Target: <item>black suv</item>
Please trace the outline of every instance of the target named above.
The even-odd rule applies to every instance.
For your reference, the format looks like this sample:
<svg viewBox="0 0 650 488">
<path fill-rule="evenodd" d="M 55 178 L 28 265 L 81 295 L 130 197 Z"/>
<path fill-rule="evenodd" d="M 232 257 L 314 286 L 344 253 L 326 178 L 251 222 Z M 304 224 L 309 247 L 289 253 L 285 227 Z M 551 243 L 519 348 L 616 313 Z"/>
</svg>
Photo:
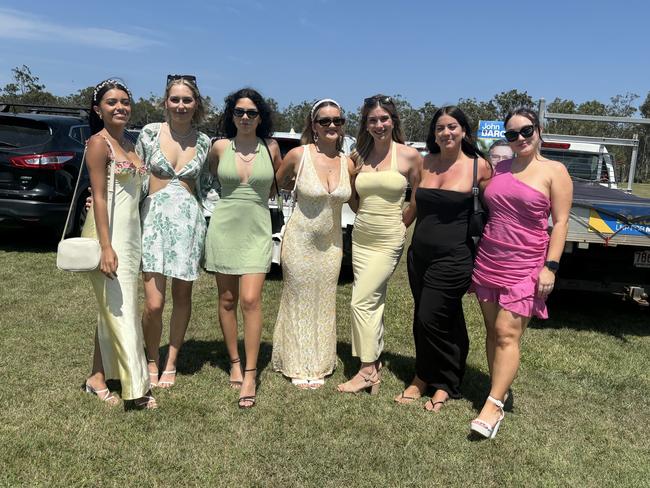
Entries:
<svg viewBox="0 0 650 488">
<path fill-rule="evenodd" d="M 0 104 L 0 223 L 36 223 L 62 231 L 81 164 L 85 142 L 90 134 L 86 110 L 78 108 L 33 106 L 13 104 Z M 69 232 L 79 232 L 86 213 L 83 206 L 89 184 L 87 171 L 83 171 Z M 10 110 L 23 110 L 25 113 L 10 113 Z"/>
</svg>

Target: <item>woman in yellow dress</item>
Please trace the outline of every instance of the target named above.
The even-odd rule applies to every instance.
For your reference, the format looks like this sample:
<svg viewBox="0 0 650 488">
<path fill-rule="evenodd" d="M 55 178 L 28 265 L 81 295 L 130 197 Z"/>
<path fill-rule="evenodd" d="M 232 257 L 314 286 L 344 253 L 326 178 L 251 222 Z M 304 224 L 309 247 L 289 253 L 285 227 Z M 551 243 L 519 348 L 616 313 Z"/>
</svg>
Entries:
<svg viewBox="0 0 650 488">
<path fill-rule="evenodd" d="M 381 363 L 379 358 L 383 349 L 383 321 L 387 284 L 396 267 L 404 249 L 406 229 L 415 219 L 415 194 L 419 181 L 422 158 L 417 150 L 405 145 L 398 113 L 391 97 L 377 95 L 364 100 L 356 149 L 352 155 L 355 165 L 354 187 L 359 200 L 352 238 L 352 257 L 354 280 L 351 305 L 352 313 L 352 355 L 360 358 L 361 366 L 358 372 L 352 379 L 338 386 L 339 392 L 356 393 L 367 388 L 372 395 L 377 392 L 381 379 Z M 403 210 L 404 196 L 408 181 L 412 188 L 410 204 Z"/>
<path fill-rule="evenodd" d="M 85 382 L 84 389 L 112 406 L 120 402 L 108 389 L 105 379 L 119 379 L 121 384 L 121 397 L 133 407 L 143 409 L 157 408 L 157 403 L 150 393 L 150 384 L 144 351 L 143 335 L 139 317 L 138 296 L 139 273 L 141 257 L 141 240 L 139 202 L 145 170 L 132 145 L 123 133 L 130 117 L 132 96 L 124 84 L 116 80 L 106 80 L 94 88 L 89 122 L 93 135 L 87 142 L 86 160 L 93 192 L 93 203 L 81 236 L 98 238 L 101 248 L 100 268 L 89 274 L 98 303 L 98 316 L 92 372 Z"/>
</svg>

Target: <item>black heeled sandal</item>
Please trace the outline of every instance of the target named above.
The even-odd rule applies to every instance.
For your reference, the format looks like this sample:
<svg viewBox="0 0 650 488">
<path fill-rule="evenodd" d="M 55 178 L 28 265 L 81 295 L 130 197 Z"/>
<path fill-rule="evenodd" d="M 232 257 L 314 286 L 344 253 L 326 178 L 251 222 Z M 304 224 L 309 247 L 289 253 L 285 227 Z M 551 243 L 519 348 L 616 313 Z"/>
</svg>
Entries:
<svg viewBox="0 0 650 488">
<path fill-rule="evenodd" d="M 238 400 L 238 407 L 241 409 L 245 409 L 252 408 L 256 403 L 256 395 L 250 395 L 248 396 L 240 396 Z M 252 371 L 257 371 L 257 368 L 250 369 L 243 369 L 244 373 Z M 256 384 L 257 386 L 257 381 Z"/>
</svg>

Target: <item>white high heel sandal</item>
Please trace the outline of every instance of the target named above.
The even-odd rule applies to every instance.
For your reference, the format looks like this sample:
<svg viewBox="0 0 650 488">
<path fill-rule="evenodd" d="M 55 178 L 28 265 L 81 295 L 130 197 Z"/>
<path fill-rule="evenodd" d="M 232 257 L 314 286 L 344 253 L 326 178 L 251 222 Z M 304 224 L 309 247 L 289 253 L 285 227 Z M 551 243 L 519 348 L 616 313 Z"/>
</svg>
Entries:
<svg viewBox="0 0 650 488">
<path fill-rule="evenodd" d="M 495 437 L 497 433 L 501 423 L 505 416 L 504 409 L 504 403 L 496 399 L 491 396 L 488 396 L 488 400 L 495 404 L 499 408 L 501 412 L 499 418 L 493 426 L 477 418 L 471 421 L 470 430 L 479 434 L 486 438 L 491 439 Z"/>
</svg>

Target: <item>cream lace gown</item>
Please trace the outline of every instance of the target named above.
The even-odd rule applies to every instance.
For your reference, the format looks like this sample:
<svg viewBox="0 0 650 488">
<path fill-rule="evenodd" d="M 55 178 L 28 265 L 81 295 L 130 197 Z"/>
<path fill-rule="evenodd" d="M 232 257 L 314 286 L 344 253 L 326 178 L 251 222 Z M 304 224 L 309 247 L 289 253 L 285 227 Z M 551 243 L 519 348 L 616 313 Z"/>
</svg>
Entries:
<svg viewBox="0 0 650 488">
<path fill-rule="evenodd" d="M 297 204 L 287 225 L 282 250 L 283 288 L 274 334 L 272 364 L 274 369 L 291 378 L 308 379 L 320 379 L 332 373 L 336 363 L 336 290 L 342 255 L 341 208 L 350 197 L 351 191 L 346 158 L 341 154 L 339 185 L 329 194 L 319 178 L 312 162 L 309 146 L 305 146 L 305 162 L 298 178 L 297 193 Z"/>
</svg>

